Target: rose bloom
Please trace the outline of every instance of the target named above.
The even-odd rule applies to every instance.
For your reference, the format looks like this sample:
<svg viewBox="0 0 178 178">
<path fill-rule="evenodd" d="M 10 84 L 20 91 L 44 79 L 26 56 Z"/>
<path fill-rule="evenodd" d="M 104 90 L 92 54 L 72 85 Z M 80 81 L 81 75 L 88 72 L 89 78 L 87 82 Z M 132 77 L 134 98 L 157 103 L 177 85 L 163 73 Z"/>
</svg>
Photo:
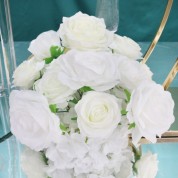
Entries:
<svg viewBox="0 0 178 178">
<path fill-rule="evenodd" d="M 127 111 L 128 111 L 127 117 L 130 123 L 135 123 L 136 127 L 132 129 L 132 131 L 133 143 L 136 144 L 142 136 L 143 136 L 150 141 L 154 143 L 156 142 L 156 135 L 160 136 L 169 129 L 169 128 L 174 121 L 175 119 L 173 114 L 174 104 L 173 100 L 170 93 L 168 91 L 164 91 L 163 87 L 160 85 L 153 82 L 145 81 L 140 84 L 132 93 L 130 102 L 127 107 Z"/>
<path fill-rule="evenodd" d="M 61 47 L 60 38 L 59 40 L 59 36 L 56 31 L 51 30 L 49 31 L 47 31 L 40 34 L 36 39 L 31 42 L 29 47 L 28 50 L 34 55 L 37 60 L 44 60 L 44 59 L 49 57 L 51 56 L 50 51 L 51 46 L 56 46 Z"/>
<path fill-rule="evenodd" d="M 158 170 L 158 164 L 157 155 L 155 154 L 153 155 L 152 153 L 148 152 L 147 154 L 143 155 L 139 161 L 137 163 L 136 161 L 136 166 L 138 174 L 136 178 L 155 178 L 157 174 Z"/>
<path fill-rule="evenodd" d="M 48 147 L 52 142 L 56 142 L 60 133 L 59 126 L 59 118 L 50 111 L 48 103 L 46 98 L 40 94 L 36 93 L 38 92 L 28 90 L 24 90 L 20 91 L 15 90 L 11 92 L 10 97 L 10 116 L 11 130 L 12 132 L 17 138 L 21 143 L 26 145 L 32 149 L 36 151 L 38 151 L 43 150 L 43 149 Z"/>
<path fill-rule="evenodd" d="M 119 85 L 131 91 L 135 89 L 139 84 L 146 80 L 147 81 L 152 81 L 152 77 L 153 73 L 152 73 L 147 65 L 137 62 L 139 61 L 134 61 L 130 60 L 127 58 L 126 58 L 121 61 L 123 62 L 120 62 L 118 70 L 119 70 L 120 74 L 120 83 Z"/>
<path fill-rule="evenodd" d="M 14 72 L 13 76 L 14 80 L 13 81 L 14 85 L 23 89 L 28 89 L 32 88 L 33 85 L 36 79 L 40 78 L 40 72 L 43 68 L 44 66 L 44 62 L 37 62 L 34 57 L 33 57 L 28 60 L 25 61 L 18 66 Z"/>
<path fill-rule="evenodd" d="M 49 104 L 56 104 L 63 103 L 67 102 L 70 98 L 70 95 L 72 95 L 74 91 L 72 90 L 67 86 L 62 84 L 60 80 L 59 80 L 57 76 L 58 74 L 58 69 L 56 70 L 52 68 L 51 70 L 47 70 L 45 74 L 44 74 L 42 78 L 35 83 L 35 90 L 44 95 L 45 95 L 48 100 Z"/>
<path fill-rule="evenodd" d="M 110 136 L 116 128 L 121 119 L 121 115 L 120 113 L 121 107 L 118 100 L 115 96 L 106 93 L 91 91 L 86 93 L 78 103 L 76 104 L 75 109 L 77 114 L 77 118 L 78 126 L 80 130 L 81 134 L 82 134 L 90 138 L 106 138 Z"/>
<path fill-rule="evenodd" d="M 113 38 L 113 33 L 107 30 L 103 19 L 95 18 L 97 17 L 87 15 L 80 12 L 78 12 L 73 16 L 69 18 L 65 17 L 63 17 L 63 22 L 60 26 L 58 32 L 62 41 L 63 46 L 70 48 L 82 50 L 96 50 L 94 51 L 101 50 L 108 50 L 108 46 L 112 40 Z"/>
<path fill-rule="evenodd" d="M 28 149 L 30 148 L 24 148 L 26 149 L 22 152 L 21 157 L 21 165 L 22 169 L 28 178 L 48 178 L 47 173 L 46 175 L 47 165 L 45 165 L 44 160 L 42 154 L 43 153 L 33 151 L 33 150 Z"/>
<path fill-rule="evenodd" d="M 123 37 L 116 34 L 115 33 L 114 38 L 113 42 L 110 44 L 110 48 L 114 51 L 114 53 L 126 56 L 127 57 L 132 60 L 134 60 L 141 59 L 142 57 L 141 49 L 139 45 L 133 40 L 132 39 L 125 36 Z"/>
<path fill-rule="evenodd" d="M 74 90 L 76 90 L 84 86 L 89 86 L 93 89 L 97 91 L 105 91 L 110 89 L 119 83 L 120 77 L 118 66 L 121 59 L 120 57 L 107 52 L 86 52 L 74 50 L 70 50 L 67 54 L 62 55 L 57 59 L 55 60 L 53 65 L 57 65 L 59 69 L 58 76 L 62 83 L 70 88 Z"/>
</svg>

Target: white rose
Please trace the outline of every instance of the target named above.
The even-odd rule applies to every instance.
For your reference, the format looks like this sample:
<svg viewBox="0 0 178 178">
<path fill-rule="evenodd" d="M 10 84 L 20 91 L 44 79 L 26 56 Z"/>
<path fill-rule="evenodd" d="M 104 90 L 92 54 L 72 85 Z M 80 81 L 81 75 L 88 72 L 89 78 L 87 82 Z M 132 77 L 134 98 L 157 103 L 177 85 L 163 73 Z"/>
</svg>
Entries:
<svg viewBox="0 0 178 178">
<path fill-rule="evenodd" d="M 39 35 L 36 39 L 31 42 L 29 47 L 28 50 L 34 55 L 37 60 L 42 60 L 51 56 L 50 51 L 51 46 L 56 46 L 60 47 L 61 46 L 59 36 L 57 32 L 50 30 L 51 31 L 44 32 Z"/>
<path fill-rule="evenodd" d="M 92 91 L 84 95 L 80 101 L 76 104 L 75 109 L 77 114 L 77 118 L 78 126 L 82 134 L 88 137 L 99 138 L 105 138 L 111 135 L 118 125 L 121 119 L 120 108 L 120 104 L 116 97 L 112 95 L 105 93 L 103 93 Z"/>
<path fill-rule="evenodd" d="M 59 118 L 50 111 L 48 104 L 47 99 L 43 96 L 34 91 L 26 90 L 19 91 L 15 90 L 11 92 L 10 97 L 10 117 L 11 129 L 12 133 L 16 136 L 19 141 L 34 150 L 37 151 L 43 150 L 43 149 L 48 147 L 51 143 L 52 142 L 57 140 L 60 133 L 59 126 Z"/>
<path fill-rule="evenodd" d="M 157 155 L 155 154 L 153 155 L 152 153 L 148 152 L 147 154 L 143 155 L 139 161 L 137 163 L 136 161 L 136 166 L 138 174 L 136 178 L 155 178 L 157 174 L 158 170 L 158 164 Z"/>
<path fill-rule="evenodd" d="M 13 77 L 14 78 L 13 82 L 15 86 L 25 89 L 31 89 L 36 79 L 40 78 L 40 70 L 42 70 L 44 66 L 44 62 L 36 62 L 35 58 L 34 57 L 30 59 L 25 61 L 18 66 L 14 72 Z"/>
<path fill-rule="evenodd" d="M 152 75 L 153 75 L 151 71 L 150 70 L 147 65 L 139 63 L 140 62 L 130 60 L 126 58 L 120 62 L 119 66 L 120 76 L 120 81 L 121 81 L 119 85 L 125 88 L 130 90 L 131 91 L 135 89 L 141 82 L 147 80 L 147 81 L 151 81 L 152 79 Z"/>
<path fill-rule="evenodd" d="M 127 57 L 130 59 L 134 60 L 141 59 L 142 57 L 141 49 L 139 45 L 134 41 L 130 38 L 123 36 L 125 37 L 120 36 L 115 34 L 114 36 L 114 40 L 113 41 L 110 45 L 110 47 L 114 52 L 114 53 L 126 56 Z"/>
<path fill-rule="evenodd" d="M 133 143 L 136 144 L 142 136 L 154 143 L 156 142 L 156 135 L 160 136 L 169 129 L 170 125 L 174 122 L 175 119 L 173 114 L 174 104 L 173 100 L 170 93 L 168 91 L 164 91 L 163 87 L 153 82 L 146 81 L 142 83 L 141 83 L 132 93 L 130 102 L 127 107 L 127 111 L 128 111 L 127 117 L 130 123 L 135 123 L 136 127 L 132 130 Z"/>
<path fill-rule="evenodd" d="M 65 103 L 69 100 L 71 95 L 72 95 L 74 91 L 72 90 L 67 86 L 62 84 L 60 80 L 59 80 L 57 76 L 58 76 L 58 71 L 52 68 L 52 70 L 47 70 L 47 71 L 40 80 L 38 80 L 35 84 L 35 90 L 44 95 L 47 97 L 49 104 L 54 104 Z"/>
<path fill-rule="evenodd" d="M 112 88 L 113 87 L 117 84 L 119 83 L 119 79 L 120 79 L 118 67 L 120 61 L 120 57 L 118 57 L 110 53 L 104 52 L 85 52 L 73 50 L 71 50 L 66 54 L 62 55 L 57 59 L 54 61 L 54 65 L 60 66 L 59 67 L 58 66 L 59 70 L 58 76 L 62 83 L 66 85 L 74 90 L 76 90 L 84 86 L 89 86 L 93 89 L 97 91 L 105 91 Z"/>
<path fill-rule="evenodd" d="M 30 148 L 24 148 L 26 149 L 22 152 L 21 157 L 21 164 L 22 170 L 23 170 L 27 177 L 28 178 L 46 178 L 48 177 L 46 173 L 47 165 L 44 164 L 46 163 L 44 163 L 42 154 L 40 152 L 36 152 L 32 150 L 28 149 Z"/>
<path fill-rule="evenodd" d="M 97 17 L 87 15 L 80 12 L 78 12 L 73 16 L 69 18 L 63 17 L 63 22 L 60 26 L 58 32 L 62 41 L 63 46 L 64 46 L 68 48 L 72 48 L 82 50 L 108 50 L 108 46 L 111 41 L 112 41 L 113 37 L 113 33 L 107 30 L 103 19 L 95 18 Z"/>
</svg>

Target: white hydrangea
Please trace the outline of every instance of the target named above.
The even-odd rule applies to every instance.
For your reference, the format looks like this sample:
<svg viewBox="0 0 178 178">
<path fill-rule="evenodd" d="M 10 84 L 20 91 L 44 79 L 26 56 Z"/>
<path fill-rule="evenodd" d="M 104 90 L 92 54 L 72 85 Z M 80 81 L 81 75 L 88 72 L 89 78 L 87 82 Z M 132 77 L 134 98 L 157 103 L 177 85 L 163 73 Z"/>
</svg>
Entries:
<svg viewBox="0 0 178 178">
<path fill-rule="evenodd" d="M 74 167 L 74 163 L 75 159 L 83 159 L 88 151 L 88 148 L 86 144 L 85 143 L 85 139 L 82 135 L 75 133 L 70 136 L 68 135 L 64 135 L 60 137 L 59 142 L 57 145 L 54 145 L 48 148 L 46 154 L 47 157 L 53 162 L 55 167 L 58 169 L 70 169 Z"/>
</svg>

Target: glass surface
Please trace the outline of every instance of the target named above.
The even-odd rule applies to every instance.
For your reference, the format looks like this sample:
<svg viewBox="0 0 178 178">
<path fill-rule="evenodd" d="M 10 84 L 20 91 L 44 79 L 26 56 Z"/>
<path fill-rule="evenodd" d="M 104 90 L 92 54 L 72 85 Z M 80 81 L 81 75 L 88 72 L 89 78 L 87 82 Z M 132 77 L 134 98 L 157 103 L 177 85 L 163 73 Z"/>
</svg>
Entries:
<svg viewBox="0 0 178 178">
<path fill-rule="evenodd" d="M 16 66 L 16 61 L 15 56 L 13 39 L 11 23 L 10 12 L 9 5 L 9 1 L 7 0 L 0 0 L 0 31 L 1 49 L 1 71 L 1 82 L 4 88 L 8 90 L 8 92 L 13 88 L 12 83 L 12 77 L 14 70 Z"/>
<path fill-rule="evenodd" d="M 116 32 L 118 28 L 119 20 L 119 15 L 118 4 L 118 0 L 97 0 L 96 15 L 96 17 L 102 18 L 104 19 L 106 24 L 106 28 L 111 31 Z"/>
<path fill-rule="evenodd" d="M 13 88 L 12 82 L 12 78 L 13 72 L 16 66 L 14 47 L 12 32 L 10 13 L 9 5 L 9 1 L 7 0 L 0 0 L 0 137 L 4 136 L 6 134 L 10 131 L 9 114 L 9 94 L 10 92 Z M 21 178 L 21 174 L 19 160 L 19 155 L 20 149 L 19 145 L 14 137 L 11 137 L 11 138 L 1 143 L 0 144 L 0 177 L 3 178 Z"/>
</svg>

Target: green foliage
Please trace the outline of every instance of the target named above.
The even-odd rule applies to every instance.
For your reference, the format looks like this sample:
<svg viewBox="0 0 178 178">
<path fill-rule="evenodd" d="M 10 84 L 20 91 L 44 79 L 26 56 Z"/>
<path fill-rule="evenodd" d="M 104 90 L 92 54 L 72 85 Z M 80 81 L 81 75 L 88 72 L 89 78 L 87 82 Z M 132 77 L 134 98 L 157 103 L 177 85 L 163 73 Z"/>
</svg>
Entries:
<svg viewBox="0 0 178 178">
<path fill-rule="evenodd" d="M 127 114 L 129 112 L 124 109 L 121 110 L 121 115 L 123 116 Z"/>
<path fill-rule="evenodd" d="M 50 107 L 51 112 L 56 113 L 57 113 L 57 109 L 58 111 L 57 106 L 56 104 L 51 104 L 53 105 L 49 105 L 49 109 Z"/>
<path fill-rule="evenodd" d="M 66 126 L 61 123 L 60 124 L 60 129 L 64 132 L 66 132 L 68 128 Z"/>
<path fill-rule="evenodd" d="M 133 128 L 135 128 L 136 124 L 135 123 L 131 123 L 128 128 L 129 130 Z"/>
<path fill-rule="evenodd" d="M 85 87 L 80 88 L 80 92 L 84 93 L 89 91 L 93 91 L 93 89 L 92 88 L 88 86 L 83 86 Z"/>
<path fill-rule="evenodd" d="M 49 64 L 53 61 L 53 57 L 51 57 L 43 59 L 45 60 L 45 64 Z"/>
<path fill-rule="evenodd" d="M 88 141 L 88 137 L 85 138 L 85 143 L 89 142 Z"/>
<path fill-rule="evenodd" d="M 61 47 L 55 46 L 51 46 L 50 50 L 51 56 L 52 58 L 53 56 L 53 60 L 54 59 L 58 57 L 62 54 L 63 54 L 64 50 L 61 49 Z"/>
<path fill-rule="evenodd" d="M 46 157 L 44 152 L 42 150 L 41 152 L 42 158 L 45 164 L 48 165 L 48 158 Z"/>
<path fill-rule="evenodd" d="M 50 51 L 51 56 L 47 58 L 43 59 L 45 60 L 45 64 L 50 64 L 51 62 L 62 54 L 64 53 L 64 49 L 60 48 L 62 47 L 55 46 L 51 46 Z"/>
<path fill-rule="evenodd" d="M 128 103 L 130 102 L 131 94 L 127 89 L 124 89 L 124 93 L 125 93 L 127 99 L 126 100 L 127 104 Z"/>
<path fill-rule="evenodd" d="M 73 118 L 70 119 L 74 121 L 77 120 L 77 117 L 73 117 Z"/>
<path fill-rule="evenodd" d="M 78 101 L 75 97 L 74 99 L 69 101 L 70 102 L 74 104 L 77 104 L 78 102 Z"/>
<path fill-rule="evenodd" d="M 136 162 L 141 159 L 141 151 L 138 149 L 133 145 L 132 144 L 132 148 L 134 155 L 134 162 L 132 162 L 133 164 L 133 171 L 137 174 L 138 173 L 137 170 L 136 166 Z"/>
</svg>

